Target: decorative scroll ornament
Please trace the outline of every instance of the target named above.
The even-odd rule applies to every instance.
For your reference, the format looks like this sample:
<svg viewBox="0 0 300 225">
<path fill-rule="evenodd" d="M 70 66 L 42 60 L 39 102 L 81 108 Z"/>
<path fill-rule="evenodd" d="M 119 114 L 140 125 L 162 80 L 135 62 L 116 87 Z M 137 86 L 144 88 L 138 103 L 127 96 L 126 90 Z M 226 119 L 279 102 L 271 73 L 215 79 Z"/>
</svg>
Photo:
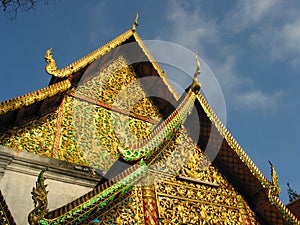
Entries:
<svg viewBox="0 0 300 225">
<path fill-rule="evenodd" d="M 187 94 L 180 104 L 164 122 L 160 124 L 143 140 L 134 145 L 126 146 L 126 144 L 122 143 L 118 146 L 118 150 L 122 157 L 127 161 L 133 161 L 138 160 L 143 157 L 148 158 L 150 157 L 152 153 L 156 151 L 163 143 L 170 140 L 173 135 L 180 127 L 185 121 L 187 117 L 191 112 L 193 108 L 195 100 L 200 89 L 200 84 L 197 79 L 197 75 L 200 74 L 200 63 L 197 55 L 196 54 L 197 68 L 194 77 L 193 82 L 189 89 Z"/>
<path fill-rule="evenodd" d="M 71 74 L 73 72 L 72 70 L 68 68 L 67 70 L 57 70 L 56 62 L 55 61 L 52 54 L 52 48 L 49 48 L 44 56 L 47 63 L 47 64 L 45 68 L 46 72 L 56 77 L 62 78 L 65 77 L 65 74 Z"/>
<path fill-rule="evenodd" d="M 52 48 L 49 48 L 46 53 L 44 57 L 46 62 L 49 63 L 45 66 L 47 67 L 45 68 L 48 73 L 52 73 L 50 72 L 57 70 L 57 68 L 55 60 L 53 58 L 52 52 Z"/>
<path fill-rule="evenodd" d="M 32 194 L 32 198 L 34 202 L 34 207 L 35 207 L 29 214 L 28 218 L 29 224 L 35 224 L 47 214 L 48 210 L 48 202 L 47 197 L 48 191 L 46 191 L 47 184 L 46 186 L 44 183 L 45 179 L 43 176 L 44 172 L 48 169 L 46 168 L 45 167 L 40 173 L 36 182 L 36 186 L 31 193 Z"/>
<path fill-rule="evenodd" d="M 45 59 L 47 63 L 46 68 L 46 72 L 55 77 L 61 78 L 65 78 L 85 67 L 102 56 L 109 52 L 116 47 L 120 45 L 130 38 L 134 34 L 133 30 L 130 29 L 113 40 L 109 42 L 103 46 L 95 50 L 84 57 L 74 62 L 68 66 L 64 68 L 60 69 L 57 69 L 57 67 L 52 55 L 52 48 L 48 49 L 45 55 Z"/>
</svg>

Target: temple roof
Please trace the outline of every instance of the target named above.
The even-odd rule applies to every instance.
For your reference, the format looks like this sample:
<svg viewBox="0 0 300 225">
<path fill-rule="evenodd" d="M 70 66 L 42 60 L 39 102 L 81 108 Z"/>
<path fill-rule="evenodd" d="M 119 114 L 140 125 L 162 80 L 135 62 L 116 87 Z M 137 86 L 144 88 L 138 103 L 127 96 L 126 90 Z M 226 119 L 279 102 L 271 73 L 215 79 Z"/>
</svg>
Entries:
<svg viewBox="0 0 300 225">
<path fill-rule="evenodd" d="M 164 92 L 163 94 L 172 105 L 178 98 L 178 94 L 168 80 L 166 76 L 157 63 L 153 58 L 137 33 L 133 26 L 131 29 L 125 32 L 106 44 L 80 59 L 61 69 L 57 69 L 55 61 L 52 56 L 52 49 L 50 48 L 45 55 L 45 60 L 47 61 L 46 70 L 52 77 L 49 86 L 32 92 L 0 103 L 0 127 L 6 126 L 19 123 L 29 119 L 34 116 L 39 115 L 43 115 L 49 112 L 58 106 L 67 90 L 77 82 L 90 64 L 104 55 L 116 49 L 116 47 L 129 43 L 136 43 L 135 49 L 139 51 L 139 54 L 132 55 L 130 56 L 132 61 L 141 62 L 143 63 L 135 63 L 135 69 L 144 76 L 159 76 L 163 82 L 155 80 L 151 83 L 145 84 L 147 89 L 157 93 L 160 92 Z M 166 107 L 166 103 L 162 100 L 156 99 L 161 107 Z M 160 88 L 163 84 L 164 88 Z M 165 90 L 167 86 L 168 91 Z"/>
<path fill-rule="evenodd" d="M 258 168 L 218 118 L 206 101 L 204 97 L 200 94 L 198 97 L 198 103 L 196 106 L 200 115 L 200 123 L 203 127 L 199 129 L 202 143 L 198 143 L 204 150 L 209 137 L 216 143 L 221 139 L 223 139 L 222 144 L 216 157 L 213 162 L 240 193 L 244 195 L 253 211 L 254 211 L 269 224 L 300 224 L 300 222 L 292 212 L 279 200 L 278 196 L 280 192 L 280 189 L 277 183 L 278 179 L 273 166 L 271 166 L 272 172 L 272 183 L 267 179 Z M 211 146 L 212 149 L 205 149 L 208 150 L 212 150 L 216 146 Z"/>
<path fill-rule="evenodd" d="M 296 200 L 287 204 L 287 208 L 299 219 L 300 219 L 300 198 Z"/>
<path fill-rule="evenodd" d="M 278 180 L 277 176 L 273 172 L 272 183 L 265 177 L 233 137 L 218 118 L 201 93 L 199 93 L 195 102 L 196 110 L 188 118 L 185 126 L 200 148 L 209 151 L 218 151 L 217 155 L 213 163 L 245 198 L 249 203 L 253 211 L 265 222 L 271 224 L 300 224 L 300 222 L 293 213 L 292 208 L 284 206 L 278 197 L 279 193 Z M 174 106 L 178 99 L 178 94 L 169 82 L 166 76 L 157 63 L 150 54 L 133 26 L 131 29 L 125 32 L 110 42 L 99 48 L 82 58 L 62 69 L 57 69 L 55 62 L 52 56 L 52 49 L 48 50 L 45 56 L 47 62 L 46 71 L 52 75 L 50 85 L 44 88 L 16 98 L 0 103 L 0 127 L 19 123 L 28 120 L 33 116 L 46 114 L 58 106 L 66 93 L 72 86 L 76 84 L 86 69 L 89 64 L 115 50 L 114 54 L 118 53 L 117 47 L 127 43 L 136 43 L 138 47 L 138 53 L 134 55 L 130 55 L 127 57 L 140 57 L 134 61 L 140 62 L 134 64 L 134 69 L 142 76 L 156 76 L 161 78 L 161 82 L 156 80 L 152 83 L 143 83 L 146 90 L 157 92 L 163 92 L 163 96 Z M 157 105 L 158 105 L 161 112 L 165 113 L 169 111 L 169 105 L 167 101 L 163 99 L 155 99 Z M 195 118 L 199 118 L 200 127 L 194 127 Z M 216 143 L 221 143 L 220 149 L 215 149 L 219 145 Z M 194 133 L 199 133 L 199 137 L 195 137 Z M 271 171 L 275 171 L 273 165 Z"/>
</svg>

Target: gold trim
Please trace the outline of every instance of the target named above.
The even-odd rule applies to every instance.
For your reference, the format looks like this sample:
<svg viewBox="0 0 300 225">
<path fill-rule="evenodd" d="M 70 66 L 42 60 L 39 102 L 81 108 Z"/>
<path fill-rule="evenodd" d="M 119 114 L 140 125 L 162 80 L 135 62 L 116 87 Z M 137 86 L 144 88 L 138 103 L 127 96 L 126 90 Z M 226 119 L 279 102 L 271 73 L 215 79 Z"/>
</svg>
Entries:
<svg viewBox="0 0 300 225">
<path fill-rule="evenodd" d="M 213 202 L 209 202 L 201 200 L 191 199 L 186 197 L 176 196 L 178 195 L 166 194 L 161 192 L 157 192 L 157 196 L 160 197 L 160 196 L 165 197 L 173 198 L 176 199 L 185 200 L 191 202 L 203 203 L 206 204 L 218 206 L 223 206 L 227 208 L 236 209 L 238 209 L 238 206 L 233 206 L 217 203 Z"/>
<path fill-rule="evenodd" d="M 209 193 L 212 191 L 208 189 L 200 189 L 197 187 L 193 186 L 189 186 L 189 183 L 178 183 L 173 181 L 167 180 L 165 181 L 161 181 L 161 183 L 168 184 L 168 185 L 177 186 L 183 188 L 184 188 L 188 187 L 189 189 L 198 191 L 201 190 L 202 192 Z M 234 192 L 236 191 L 232 190 L 227 189 L 227 193 L 223 193 L 223 196 L 228 196 L 228 197 L 232 196 L 232 194 L 236 193 Z M 218 188 L 213 188 L 214 190 L 218 190 Z M 180 181 L 183 182 L 185 181 Z"/>
<path fill-rule="evenodd" d="M 270 203 L 274 205 L 283 215 L 285 219 L 295 225 L 300 225 L 300 222 L 286 206 L 280 201 L 276 195 L 276 191 L 274 194 L 274 189 L 277 190 L 279 187 L 276 181 L 276 175 L 271 165 L 272 173 L 272 179 L 275 180 L 271 183 L 262 173 L 234 138 L 219 119 L 207 102 L 200 92 L 197 97 L 200 103 L 206 114 L 211 121 L 216 127 L 219 132 L 223 136 L 230 146 L 236 153 L 242 161 L 249 169 L 253 175 L 257 178 L 265 189 L 268 190 L 268 196 Z"/>
<path fill-rule="evenodd" d="M 281 190 L 278 183 L 278 176 L 275 169 L 274 165 L 269 161 L 269 163 L 271 167 L 271 172 L 272 184 L 272 188 L 270 189 L 272 194 L 273 195 L 278 197 L 280 194 Z"/>
<path fill-rule="evenodd" d="M 108 43 L 92 52 L 86 56 L 74 62 L 66 67 L 61 69 L 57 69 L 55 61 L 52 56 L 52 47 L 47 51 L 45 55 L 45 59 L 47 63 L 46 68 L 46 72 L 55 77 L 63 78 L 69 76 L 73 73 L 77 72 L 82 68 L 86 66 L 102 56 L 121 44 L 133 35 L 136 41 L 159 75 L 167 86 L 169 90 L 178 101 L 179 95 L 168 80 L 165 74 L 160 67 L 148 50 L 139 36 L 133 29 L 127 31 Z M 134 23 L 136 23 L 136 19 Z M 138 19 L 138 14 L 137 17 Z"/>
<path fill-rule="evenodd" d="M 194 183 L 206 185 L 213 187 L 217 187 L 221 186 L 219 184 L 210 182 L 197 179 L 189 177 L 182 176 L 178 175 L 177 177 L 176 175 L 176 179 L 183 181 L 185 181 L 189 182 L 189 181 Z"/>
<path fill-rule="evenodd" d="M 167 77 L 160 67 L 147 48 L 139 36 L 135 31 L 133 34 L 133 35 L 135 38 L 135 39 L 141 48 L 144 53 L 151 63 L 156 71 L 157 71 L 158 75 L 162 78 L 164 82 L 167 86 L 169 90 L 173 95 L 176 100 L 180 99 L 178 94 L 171 84 L 167 78 Z"/>
<path fill-rule="evenodd" d="M 220 133 L 225 139 L 228 143 L 229 145 L 236 153 L 245 165 L 249 168 L 252 173 L 261 183 L 263 187 L 269 189 L 270 186 L 272 186 L 271 182 L 267 179 L 257 167 L 254 163 L 241 147 L 219 119 L 207 102 L 200 92 L 197 97 L 200 103 L 206 114 L 210 120 L 216 127 L 217 129 Z"/>
<path fill-rule="evenodd" d="M 278 197 L 273 195 L 271 192 L 271 190 L 269 190 L 268 195 L 270 201 L 283 215 L 285 220 L 286 220 L 294 225 L 300 225 L 300 221 L 285 205 L 280 201 Z"/>
<path fill-rule="evenodd" d="M 52 85 L 51 85 L 33 92 L 2 102 L 0 102 L 0 115 L 2 115 L 10 111 L 13 111 L 18 109 L 24 106 L 28 106 L 36 102 L 46 99 L 47 97 L 51 97 L 59 93 L 63 92 L 67 90 L 71 87 L 71 83 L 68 79 Z"/>
<path fill-rule="evenodd" d="M 66 67 L 61 69 L 57 69 L 55 61 L 52 56 L 52 48 L 51 48 L 46 52 L 45 57 L 47 64 L 45 68 L 46 72 L 55 77 L 57 77 L 62 78 L 67 77 L 83 68 L 94 61 L 110 51 L 116 47 L 120 45 L 125 41 L 132 36 L 133 32 L 132 30 L 129 30 L 124 33 L 120 35 L 116 38 L 103 46 L 95 50 L 89 54 L 78 60 L 74 62 Z"/>
<path fill-rule="evenodd" d="M 136 17 L 132 26 L 131 30 L 134 32 L 136 31 L 136 27 L 138 26 L 138 20 L 139 16 L 137 12 Z"/>
</svg>

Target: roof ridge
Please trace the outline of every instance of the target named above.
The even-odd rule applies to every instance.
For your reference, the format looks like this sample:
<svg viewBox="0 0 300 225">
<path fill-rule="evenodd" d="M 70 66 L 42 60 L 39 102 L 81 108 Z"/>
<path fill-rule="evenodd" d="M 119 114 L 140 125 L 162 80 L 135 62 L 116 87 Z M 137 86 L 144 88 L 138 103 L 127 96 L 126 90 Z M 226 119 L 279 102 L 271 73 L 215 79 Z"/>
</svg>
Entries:
<svg viewBox="0 0 300 225">
<path fill-rule="evenodd" d="M 89 64 L 110 51 L 114 48 L 120 45 L 125 41 L 131 36 L 132 36 L 135 31 L 131 29 L 130 29 L 120 35 L 111 41 L 102 46 L 83 57 L 79 59 L 65 67 L 61 69 L 57 69 L 55 61 L 52 56 L 52 48 L 48 49 L 45 55 L 45 59 L 47 63 L 46 67 L 45 68 L 46 72 L 55 77 L 61 78 L 65 78 L 78 71 Z"/>
<path fill-rule="evenodd" d="M 283 215 L 285 219 L 295 225 L 300 225 L 300 221 L 296 217 L 281 201 L 274 193 L 274 189 L 280 188 L 274 184 L 267 179 L 238 143 L 220 120 L 201 93 L 198 93 L 197 97 L 201 105 L 211 122 L 215 125 L 217 129 L 227 142 L 249 169 L 255 177 L 259 180 L 262 185 L 267 191 L 268 199 L 270 200 L 271 204 L 275 206 Z"/>
<path fill-rule="evenodd" d="M 200 103 L 206 114 L 210 120 L 216 127 L 217 129 L 220 133 L 225 139 L 232 148 L 237 154 L 240 158 L 247 166 L 250 170 L 258 179 L 260 181 L 264 188 L 269 188 L 271 184 L 271 183 L 262 173 L 255 164 L 246 153 L 238 143 L 228 130 L 220 120 L 203 96 L 200 92 L 198 95 L 198 99 Z"/>
<path fill-rule="evenodd" d="M 3 102 L 0 102 L 0 115 L 2 115 L 10 111 L 13 111 L 18 109 L 24 106 L 28 106 L 36 102 L 46 99 L 47 97 L 51 97 L 59 93 L 63 92 L 67 90 L 71 87 L 71 81 L 68 79 L 62 81 L 45 87 L 29 93 L 10 99 Z"/>
<path fill-rule="evenodd" d="M 179 98 L 179 96 L 177 92 L 171 84 L 168 79 L 166 75 L 154 58 L 151 54 L 147 47 L 146 47 L 144 43 L 136 31 L 135 33 L 134 31 L 133 35 L 137 42 L 140 48 L 141 48 L 145 55 L 149 60 L 152 65 L 157 72 L 159 76 L 164 82 L 165 83 L 176 100 L 180 99 Z"/>
<path fill-rule="evenodd" d="M 273 196 L 273 195 L 269 193 L 268 196 L 272 204 L 275 205 L 284 216 L 286 220 L 290 222 L 295 225 L 300 225 L 300 221 L 291 211 L 288 207 L 283 204 L 277 196 Z"/>
<path fill-rule="evenodd" d="M 300 203 L 300 197 L 286 204 L 286 206 L 288 206 L 295 203 L 299 201 Z"/>
</svg>

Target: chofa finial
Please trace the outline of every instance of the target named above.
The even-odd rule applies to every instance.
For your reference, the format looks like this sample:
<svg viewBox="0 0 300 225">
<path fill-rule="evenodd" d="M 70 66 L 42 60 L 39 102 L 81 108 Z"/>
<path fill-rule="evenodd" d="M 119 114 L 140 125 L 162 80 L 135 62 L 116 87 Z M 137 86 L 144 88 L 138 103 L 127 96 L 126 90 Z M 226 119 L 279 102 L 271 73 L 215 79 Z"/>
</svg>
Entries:
<svg viewBox="0 0 300 225">
<path fill-rule="evenodd" d="M 200 68 L 200 62 L 198 54 L 198 51 L 196 51 L 196 63 L 197 67 L 195 72 L 194 77 L 196 77 L 201 73 Z"/>
<path fill-rule="evenodd" d="M 53 75 L 53 71 L 56 71 L 57 69 L 55 60 L 53 59 L 52 52 L 52 48 L 49 48 L 46 53 L 44 57 L 46 62 L 47 62 L 47 64 L 45 68 L 46 72 L 52 75 Z"/>
<path fill-rule="evenodd" d="M 131 29 L 132 31 L 136 31 L 136 27 L 138 26 L 138 14 L 137 12 L 136 17 L 133 24 Z"/>
<path fill-rule="evenodd" d="M 197 76 L 201 73 L 200 68 L 200 61 L 198 56 L 198 52 L 196 52 L 196 61 L 197 67 L 195 72 L 194 75 L 193 81 L 191 87 L 190 87 L 193 92 L 197 94 L 198 93 L 199 93 L 201 87 L 200 83 L 197 78 Z"/>
<path fill-rule="evenodd" d="M 271 186 L 270 190 L 272 194 L 273 195 L 278 197 L 281 191 L 281 190 L 278 183 L 278 176 L 275 170 L 275 168 L 273 164 L 272 164 L 270 160 L 269 163 L 271 167 L 271 171 L 272 187 Z"/>
</svg>

